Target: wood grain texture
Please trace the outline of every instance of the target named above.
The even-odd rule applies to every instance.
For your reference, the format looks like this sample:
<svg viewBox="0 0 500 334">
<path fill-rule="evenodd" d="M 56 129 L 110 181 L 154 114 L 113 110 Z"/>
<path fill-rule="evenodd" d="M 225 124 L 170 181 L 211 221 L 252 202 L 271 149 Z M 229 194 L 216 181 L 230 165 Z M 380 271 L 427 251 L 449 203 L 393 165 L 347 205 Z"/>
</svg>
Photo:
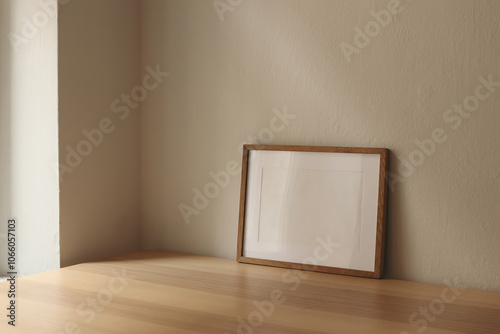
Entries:
<svg viewBox="0 0 500 334">
<path fill-rule="evenodd" d="M 323 146 L 310 146 L 288 145 L 244 145 L 245 148 L 249 150 L 258 150 L 281 151 L 291 151 L 314 152 L 320 152 L 343 153 L 350 153 L 373 154 L 382 154 L 388 150 L 385 148 L 377 148 L 355 147 L 345 147 Z"/>
<path fill-rule="evenodd" d="M 388 189 L 387 175 L 389 163 L 389 150 L 385 148 L 336 147 L 326 146 L 304 146 L 282 145 L 243 145 L 242 170 L 240 196 L 240 204 L 236 261 L 243 263 L 256 264 L 296 269 L 304 269 L 326 273 L 373 278 L 379 278 L 383 277 L 386 223 L 387 201 L 387 187 Z M 244 240 L 246 201 L 246 195 L 248 175 L 248 158 L 250 150 L 279 151 L 316 152 L 335 153 L 380 154 L 379 184 L 376 229 L 375 256 L 373 272 L 343 268 L 323 266 L 309 266 L 299 263 L 246 257 L 244 253 Z"/>
<path fill-rule="evenodd" d="M 500 293 L 394 280 L 377 280 L 238 263 L 232 260 L 182 254 L 152 251 L 144 251 L 121 256 L 105 261 L 78 265 L 22 278 L 18 282 L 18 316 L 16 328 L 7 327 L 4 315 L 0 324 L 0 333 L 79 333 L 83 334 L 126 333 L 162 334 L 167 333 L 250 333 L 317 334 L 324 333 L 357 334 L 361 333 L 386 334 L 416 333 L 426 325 L 425 334 L 500 333 Z M 3 310 L 7 302 L 7 281 L 0 284 L 0 304 Z M 248 323 L 249 316 L 252 321 L 262 320 L 258 327 L 251 327 Z M 276 298 L 277 291 L 281 291 L 279 303 L 272 303 Z M 420 325 L 412 326 L 409 322 L 411 316 Z M 96 310 L 92 312 L 89 303 L 95 303 Z M 428 321 L 420 312 L 426 312 Z"/>
<path fill-rule="evenodd" d="M 333 267 L 310 264 L 302 263 L 298 263 L 283 261 L 254 258 L 241 256 L 237 262 L 252 264 L 270 266 L 301 270 L 314 271 L 325 273 L 362 277 L 369 278 L 380 278 L 375 276 L 375 272 L 366 271 Z"/>
<path fill-rule="evenodd" d="M 236 258 L 239 262 L 243 256 L 244 230 L 244 226 L 246 206 L 246 191 L 247 185 L 248 163 L 248 158 L 249 152 L 248 145 L 243 145 L 242 164 L 241 182 L 240 191 L 240 196 L 239 219 L 238 229 L 237 244 L 237 254 Z"/>
<path fill-rule="evenodd" d="M 386 223 L 386 219 L 388 195 L 387 191 L 388 189 L 388 181 L 387 174 L 388 172 L 390 151 L 387 149 L 383 149 L 380 153 L 379 185 L 377 216 L 376 246 L 375 258 L 376 258 L 375 264 L 374 277 L 381 278 L 383 274 L 385 247 Z"/>
</svg>

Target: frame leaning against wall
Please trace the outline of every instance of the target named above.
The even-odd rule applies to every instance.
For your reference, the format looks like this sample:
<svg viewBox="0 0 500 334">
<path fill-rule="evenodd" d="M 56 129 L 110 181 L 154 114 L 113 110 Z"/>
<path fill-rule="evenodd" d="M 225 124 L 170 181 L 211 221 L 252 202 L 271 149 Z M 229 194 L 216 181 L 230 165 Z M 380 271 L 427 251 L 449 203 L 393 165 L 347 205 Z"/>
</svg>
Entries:
<svg viewBox="0 0 500 334">
<path fill-rule="evenodd" d="M 387 174 L 389 150 L 385 148 L 366 148 L 268 145 L 244 145 L 243 154 L 237 253 L 237 262 L 374 278 L 381 278 L 383 271 L 387 198 Z"/>
</svg>

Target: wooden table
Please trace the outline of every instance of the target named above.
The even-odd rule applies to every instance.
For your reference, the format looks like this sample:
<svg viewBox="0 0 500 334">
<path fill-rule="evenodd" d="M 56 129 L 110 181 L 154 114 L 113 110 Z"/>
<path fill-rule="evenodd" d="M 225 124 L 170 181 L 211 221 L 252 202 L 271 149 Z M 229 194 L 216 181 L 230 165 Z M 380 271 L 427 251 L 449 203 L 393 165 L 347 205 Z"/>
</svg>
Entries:
<svg viewBox="0 0 500 334">
<path fill-rule="evenodd" d="M 381 280 L 341 276 L 237 263 L 232 260 L 156 251 L 143 251 L 114 258 L 103 262 L 87 263 L 22 278 L 17 281 L 16 327 L 7 326 L 8 282 L 0 282 L 0 306 L 4 314 L 1 318 L 0 333 L 48 333 L 53 334 L 136 333 L 140 334 L 169 333 L 284 333 L 288 334 L 305 333 L 379 334 L 424 333 L 500 333 L 500 293 L 395 280 Z"/>
</svg>

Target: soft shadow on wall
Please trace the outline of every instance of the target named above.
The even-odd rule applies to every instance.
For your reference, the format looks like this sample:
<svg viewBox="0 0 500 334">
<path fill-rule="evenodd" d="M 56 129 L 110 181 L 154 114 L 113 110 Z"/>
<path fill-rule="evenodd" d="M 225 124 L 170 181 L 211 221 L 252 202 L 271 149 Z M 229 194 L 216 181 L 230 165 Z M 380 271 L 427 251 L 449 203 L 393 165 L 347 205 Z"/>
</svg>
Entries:
<svg viewBox="0 0 500 334">
<path fill-rule="evenodd" d="M 234 146 L 249 135 L 254 135 L 269 124 L 272 109 L 285 107 L 297 117 L 271 143 L 280 144 L 384 147 L 391 149 L 391 172 L 398 172 L 399 156 L 407 158 L 416 147 L 415 140 L 424 140 L 434 128 L 443 127 L 450 140 L 436 148 L 436 154 L 427 157 L 423 165 L 389 194 L 389 215 L 387 241 L 387 277 L 439 283 L 463 273 L 464 283 L 471 287 L 494 288 L 497 263 L 490 249 L 498 249 L 491 237 L 496 230 L 495 206 L 484 194 L 496 195 L 494 186 L 482 187 L 488 177 L 493 177 L 498 168 L 493 159 L 461 159 L 461 155 L 473 157 L 487 153 L 498 115 L 491 112 L 499 99 L 493 94 L 460 131 L 454 132 L 443 119 L 443 112 L 473 92 L 479 75 L 487 76 L 491 72 L 497 81 L 496 65 L 497 41 L 495 15 L 500 8 L 496 2 L 405 1 L 398 15 L 347 62 L 339 46 L 344 42 L 352 43 L 357 29 L 375 20 L 371 12 L 386 10 L 390 1 L 359 2 L 337 1 L 255 1 L 243 2 L 220 18 L 209 1 L 145 1 L 143 8 L 143 64 L 160 63 L 172 73 L 171 83 L 147 103 L 142 115 L 142 202 L 143 244 L 145 248 L 173 250 L 232 258 L 235 250 L 239 183 L 236 178 L 197 216 L 192 216 L 191 225 L 186 225 L 178 208 L 179 203 L 192 204 L 195 188 L 202 189 L 211 179 L 208 173 L 224 170 L 226 161 L 238 160 Z M 463 257 L 485 259 L 464 265 Z M 483 212 L 489 213 L 480 221 L 473 216 Z M 479 175 L 475 172 L 479 167 L 489 172 Z"/>
</svg>

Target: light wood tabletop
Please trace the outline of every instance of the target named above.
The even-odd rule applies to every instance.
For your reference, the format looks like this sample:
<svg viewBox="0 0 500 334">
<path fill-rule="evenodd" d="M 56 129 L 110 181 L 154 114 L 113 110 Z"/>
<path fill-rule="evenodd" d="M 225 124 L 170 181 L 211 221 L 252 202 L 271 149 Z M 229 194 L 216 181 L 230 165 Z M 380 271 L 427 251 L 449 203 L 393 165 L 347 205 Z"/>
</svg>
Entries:
<svg viewBox="0 0 500 334">
<path fill-rule="evenodd" d="M 0 333 L 80 334 L 117 333 L 245 333 L 319 334 L 324 333 L 359 334 L 405 334 L 500 333 L 500 293 L 440 285 L 435 285 L 395 280 L 362 278 L 238 263 L 233 260 L 157 251 L 143 251 L 113 258 L 106 261 L 82 264 L 18 279 L 16 289 L 16 327 L 8 325 L 9 282 L 0 282 L 0 307 L 3 311 L 0 326 Z M 460 278 L 450 277 L 449 284 L 460 285 Z"/>
</svg>

